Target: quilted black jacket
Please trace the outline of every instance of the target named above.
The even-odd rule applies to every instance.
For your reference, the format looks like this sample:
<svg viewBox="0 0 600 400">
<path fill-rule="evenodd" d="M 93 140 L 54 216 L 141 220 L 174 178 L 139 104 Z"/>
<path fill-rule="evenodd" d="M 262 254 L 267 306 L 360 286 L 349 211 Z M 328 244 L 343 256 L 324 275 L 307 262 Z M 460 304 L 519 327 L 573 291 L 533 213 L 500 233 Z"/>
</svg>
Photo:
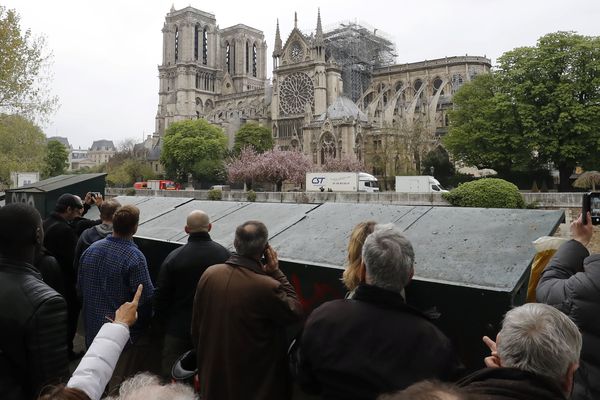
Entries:
<svg viewBox="0 0 600 400">
<path fill-rule="evenodd" d="M 0 258 L 0 400 L 22 400 L 37 399 L 40 390 L 46 385 L 65 381 L 69 376 L 66 341 L 67 317 L 65 299 L 42 281 L 39 273 L 31 264 L 19 263 Z"/>
<path fill-rule="evenodd" d="M 536 293 L 537 301 L 554 306 L 566 314 L 579 328 L 583 337 L 583 344 L 580 365 L 575 377 L 575 386 L 572 399 L 576 400 L 587 399 L 600 399 L 600 254 L 589 255 L 588 251 L 579 241 L 571 240 L 561 246 L 544 271 L 539 282 Z"/>
</svg>

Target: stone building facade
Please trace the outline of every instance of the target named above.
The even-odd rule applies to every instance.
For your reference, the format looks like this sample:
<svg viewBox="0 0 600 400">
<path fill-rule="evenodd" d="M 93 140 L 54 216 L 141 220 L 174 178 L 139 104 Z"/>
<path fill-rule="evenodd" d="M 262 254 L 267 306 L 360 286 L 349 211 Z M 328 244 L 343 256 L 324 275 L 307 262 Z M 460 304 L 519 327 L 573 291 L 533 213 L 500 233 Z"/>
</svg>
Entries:
<svg viewBox="0 0 600 400">
<path fill-rule="evenodd" d="M 159 102 L 156 120 L 156 133 L 162 136 L 170 123 L 181 120 L 202 117 L 225 126 L 226 132 L 230 133 L 230 143 L 233 139 L 232 134 L 239 128 L 241 118 L 250 117 L 258 120 L 266 118 L 263 112 L 266 91 L 269 87 L 266 77 L 266 53 L 267 47 L 262 31 L 240 24 L 220 30 L 213 14 L 198 10 L 190 6 L 180 10 L 171 9 L 166 17 L 163 29 L 163 56 L 162 63 L 159 67 Z"/>
<path fill-rule="evenodd" d="M 452 96 L 462 84 L 490 70 L 491 62 L 488 58 L 465 56 L 444 58 L 407 64 L 368 64 L 373 54 L 360 54 L 378 43 L 386 44 L 387 59 L 396 60 L 389 47 L 391 42 L 382 39 L 376 29 L 372 30 L 354 24 L 338 27 L 333 34 L 323 31 L 321 19 L 318 12 L 314 32 L 304 33 L 299 30 L 296 15 L 294 26 L 284 43 L 277 23 L 273 53 L 272 85 L 266 78 L 266 62 L 267 48 L 262 31 L 240 24 L 224 29 L 219 29 L 214 15 L 189 7 L 179 10 L 170 9 L 163 28 L 163 62 L 159 69 L 160 84 L 158 112 L 156 118 L 156 133 L 161 136 L 171 122 L 193 118 L 204 118 L 223 127 L 232 146 L 235 133 L 244 122 L 254 121 L 270 127 L 278 147 L 282 149 L 296 149 L 310 156 L 316 164 L 321 164 L 329 157 L 357 158 L 364 161 L 368 171 L 383 176 L 415 172 L 424 154 L 439 144 L 439 138 L 447 132 L 448 111 L 452 106 Z M 345 42 L 353 44 L 356 54 L 350 54 L 338 62 L 334 56 L 347 47 Z M 361 81 L 343 82 L 350 76 L 347 72 L 361 70 Z"/>
<path fill-rule="evenodd" d="M 92 161 L 96 166 L 107 163 L 112 156 L 116 153 L 116 149 L 113 142 L 110 140 L 98 140 L 93 142 L 90 148 L 87 153 L 87 159 Z"/>
</svg>

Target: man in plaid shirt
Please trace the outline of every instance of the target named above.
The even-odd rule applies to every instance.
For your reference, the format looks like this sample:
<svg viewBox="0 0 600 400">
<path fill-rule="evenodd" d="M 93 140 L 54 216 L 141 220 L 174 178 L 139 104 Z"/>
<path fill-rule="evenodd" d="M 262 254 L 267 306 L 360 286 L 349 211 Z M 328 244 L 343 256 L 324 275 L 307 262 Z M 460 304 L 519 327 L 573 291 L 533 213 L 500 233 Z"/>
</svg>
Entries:
<svg viewBox="0 0 600 400">
<path fill-rule="evenodd" d="M 131 328 L 131 343 L 126 347 L 117 364 L 110 386 L 118 384 L 122 378 L 137 372 L 141 354 L 148 351 L 141 344 L 140 339 L 151 319 L 151 301 L 154 290 L 149 274 L 145 257 L 133 241 L 133 236 L 137 230 L 139 219 L 139 208 L 129 205 L 118 208 L 113 217 L 113 235 L 92 244 L 81 256 L 78 278 L 78 286 L 83 298 L 83 312 L 86 335 L 86 344 L 88 348 L 103 324 L 113 319 L 115 310 L 122 304 L 132 298 L 139 284 L 143 284 L 144 289 L 139 304 L 137 321 Z"/>
</svg>

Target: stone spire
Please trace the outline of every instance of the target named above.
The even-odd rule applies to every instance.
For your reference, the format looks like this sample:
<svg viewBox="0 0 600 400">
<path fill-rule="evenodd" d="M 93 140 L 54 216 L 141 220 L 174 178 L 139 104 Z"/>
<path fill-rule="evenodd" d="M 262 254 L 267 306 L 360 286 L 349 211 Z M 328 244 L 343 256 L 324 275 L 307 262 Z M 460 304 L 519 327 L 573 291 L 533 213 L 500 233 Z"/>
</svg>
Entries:
<svg viewBox="0 0 600 400">
<path fill-rule="evenodd" d="M 171 6 L 170 12 L 172 13 L 176 11 L 174 5 L 174 3 L 172 3 L 172 8 Z"/>
<path fill-rule="evenodd" d="M 295 12 L 294 23 L 294 28 L 298 29 L 297 28 L 297 23 L 298 21 L 297 16 L 297 12 Z"/>
<path fill-rule="evenodd" d="M 324 43 L 324 40 L 322 26 L 320 13 L 320 9 L 319 7 L 318 11 L 317 28 L 316 26 L 315 44 L 317 45 L 321 45 L 321 47 Z"/>
<path fill-rule="evenodd" d="M 280 34 L 279 23 L 278 18 L 277 20 L 276 31 L 275 38 L 275 42 L 273 54 L 274 57 L 280 56 L 282 51 L 282 42 Z"/>
</svg>

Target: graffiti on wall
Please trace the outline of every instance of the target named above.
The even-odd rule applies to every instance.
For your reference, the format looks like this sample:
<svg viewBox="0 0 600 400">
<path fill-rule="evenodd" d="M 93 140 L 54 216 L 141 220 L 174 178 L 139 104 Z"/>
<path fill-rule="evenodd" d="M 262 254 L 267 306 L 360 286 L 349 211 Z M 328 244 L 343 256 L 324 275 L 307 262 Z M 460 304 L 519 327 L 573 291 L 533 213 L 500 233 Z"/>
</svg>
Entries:
<svg viewBox="0 0 600 400">
<path fill-rule="evenodd" d="M 29 193 L 12 193 L 11 196 L 11 203 L 24 203 L 33 207 L 35 207 L 35 204 L 33 195 Z"/>
<path fill-rule="evenodd" d="M 298 297 L 307 315 L 318 306 L 327 301 L 343 298 L 344 296 L 344 292 L 328 282 L 315 282 L 308 279 L 305 275 L 303 280 L 296 272 L 291 274 L 290 282 L 294 287 Z"/>
</svg>

